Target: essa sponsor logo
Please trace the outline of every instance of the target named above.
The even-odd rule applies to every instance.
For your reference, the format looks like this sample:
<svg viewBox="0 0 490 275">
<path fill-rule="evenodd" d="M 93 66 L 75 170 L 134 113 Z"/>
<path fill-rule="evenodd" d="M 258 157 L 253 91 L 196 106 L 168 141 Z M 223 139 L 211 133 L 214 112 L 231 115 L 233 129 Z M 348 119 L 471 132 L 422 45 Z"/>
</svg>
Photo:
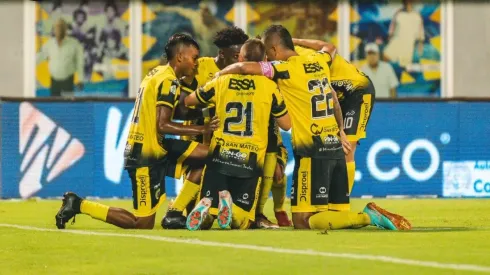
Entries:
<svg viewBox="0 0 490 275">
<path fill-rule="evenodd" d="M 320 62 L 316 62 L 312 63 L 309 63 L 303 64 L 304 70 L 306 74 L 314 73 L 322 71 L 324 68 L 318 63 Z"/>
<path fill-rule="evenodd" d="M 65 171 L 77 163 L 85 155 L 85 147 L 77 138 L 73 138 L 71 134 L 31 104 L 26 102 L 22 102 L 19 107 L 19 152 L 23 158 L 20 167 L 21 179 L 19 183 L 19 193 L 22 198 L 29 198 L 41 190 L 43 186 L 42 183 L 49 183 L 58 177 Z M 47 171 L 47 176 L 43 177 L 46 173 Z"/>
<path fill-rule="evenodd" d="M 229 84 L 228 89 L 240 91 L 238 90 L 255 90 L 256 88 L 255 83 L 253 79 L 237 79 L 231 78 Z"/>
<path fill-rule="evenodd" d="M 306 171 L 302 171 L 301 174 L 301 188 L 300 197 L 300 201 L 307 201 L 308 183 L 308 172 Z"/>
</svg>

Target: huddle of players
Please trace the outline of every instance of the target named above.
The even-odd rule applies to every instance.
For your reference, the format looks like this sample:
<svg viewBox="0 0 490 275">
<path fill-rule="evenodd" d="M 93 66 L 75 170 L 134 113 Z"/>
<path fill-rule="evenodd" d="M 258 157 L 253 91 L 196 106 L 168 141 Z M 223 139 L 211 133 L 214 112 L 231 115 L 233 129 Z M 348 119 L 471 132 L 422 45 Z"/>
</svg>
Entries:
<svg viewBox="0 0 490 275">
<path fill-rule="evenodd" d="M 126 167 L 132 182 L 134 213 L 83 199 L 70 192 L 64 194 L 62 206 L 56 216 L 56 226 L 61 229 L 75 215 L 81 213 L 123 228 L 152 229 L 155 222 L 155 213 L 165 198 L 165 175 L 177 178 L 186 175 L 183 188 L 162 221 L 163 228 L 187 228 L 191 230 L 210 228 L 216 217 L 221 228 L 247 229 L 253 224 L 263 227 L 274 227 L 261 213 L 274 179 L 285 191 L 284 166 L 287 160 L 277 127 L 287 130 L 292 129 L 292 140 L 295 163 L 291 202 L 293 227 L 300 229 L 331 229 L 354 228 L 370 225 L 392 230 L 412 228 L 408 221 L 369 202 L 362 213 L 350 212 L 349 194 L 353 184 L 355 168 L 353 155 L 358 140 L 365 137 L 365 130 L 374 101 L 374 89 L 369 79 L 336 53 L 335 47 L 329 43 L 315 40 L 293 39 L 287 29 L 279 25 L 272 25 L 263 33 L 262 40 L 249 38 L 238 28 L 232 27 L 218 33 L 220 53 L 216 58 L 199 58 L 199 46 L 191 37 L 181 34 L 172 35 L 165 48 L 168 65 L 155 67 L 142 81 L 136 101 L 125 153 Z M 282 204 L 286 192 L 275 194 L 273 189 L 276 213 L 283 213 Z M 203 121 L 204 114 L 212 113 L 204 123 L 176 123 L 172 119 L 177 117 Z M 171 139 L 165 135 L 202 136 L 195 140 Z M 192 205 L 197 194 L 198 202 L 185 218 L 183 213 L 188 205 Z M 285 213 L 276 216 L 283 225 L 290 225 Z M 209 109 L 190 108 L 199 105 Z"/>
</svg>

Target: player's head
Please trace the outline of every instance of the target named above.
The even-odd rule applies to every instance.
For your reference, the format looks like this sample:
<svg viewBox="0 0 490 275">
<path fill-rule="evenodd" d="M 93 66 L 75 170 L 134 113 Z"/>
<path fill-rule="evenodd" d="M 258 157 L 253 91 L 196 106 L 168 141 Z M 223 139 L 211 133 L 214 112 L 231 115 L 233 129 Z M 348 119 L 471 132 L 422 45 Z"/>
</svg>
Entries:
<svg viewBox="0 0 490 275">
<path fill-rule="evenodd" d="M 291 35 L 287 29 L 281 25 L 272 25 L 266 29 L 263 34 L 262 39 L 264 43 L 268 60 L 272 61 L 277 60 L 285 60 L 287 55 L 285 54 L 289 51 L 294 51 L 294 46 Z"/>
<path fill-rule="evenodd" d="M 243 45 L 240 51 L 239 60 L 241 62 L 247 61 L 254 62 L 266 61 L 265 47 L 261 40 L 256 38 L 254 38 L 246 41 Z"/>
<path fill-rule="evenodd" d="M 168 61 L 175 70 L 178 77 L 185 76 L 193 76 L 197 70 L 198 66 L 199 50 L 199 46 L 197 42 L 190 36 L 185 34 L 178 33 L 171 36 L 168 41 L 165 47 L 165 53 Z"/>
<path fill-rule="evenodd" d="M 238 58 L 242 45 L 249 39 L 248 35 L 241 29 L 235 26 L 231 26 L 224 29 L 218 32 L 214 38 L 213 42 L 219 49 L 219 54 L 218 58 L 223 59 L 223 64 L 226 66 L 238 62 Z"/>
<path fill-rule="evenodd" d="M 67 23 L 61 18 L 59 18 L 56 22 L 54 26 L 54 33 L 56 38 L 58 39 L 62 39 L 66 36 L 67 30 Z"/>
</svg>

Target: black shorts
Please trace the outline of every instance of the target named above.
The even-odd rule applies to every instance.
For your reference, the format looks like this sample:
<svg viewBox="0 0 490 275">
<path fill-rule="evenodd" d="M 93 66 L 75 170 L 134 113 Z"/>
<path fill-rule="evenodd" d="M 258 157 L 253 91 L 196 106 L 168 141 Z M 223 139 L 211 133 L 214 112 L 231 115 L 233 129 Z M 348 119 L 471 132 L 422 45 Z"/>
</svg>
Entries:
<svg viewBox="0 0 490 275">
<path fill-rule="evenodd" d="M 191 162 L 186 159 L 199 144 L 195 142 L 172 139 L 164 139 L 165 149 L 167 150 L 167 154 L 163 159 L 148 166 L 133 168 L 127 168 L 132 185 L 133 205 L 135 217 L 146 217 L 155 214 L 161 204 L 165 199 L 165 176 L 180 178 L 186 166 Z"/>
<path fill-rule="evenodd" d="M 259 196 L 261 177 L 242 178 L 234 177 L 222 174 L 213 169 L 208 170 L 205 166 L 203 173 L 201 187 L 201 189 L 198 200 L 205 197 L 209 198 L 213 201 L 209 212 L 213 215 L 218 215 L 219 191 L 227 190 L 231 194 L 234 206 L 239 207 L 248 213 L 249 220 L 254 221 L 255 219 L 255 212 Z"/>
<path fill-rule="evenodd" d="M 163 146 L 167 153 L 165 162 L 166 166 L 166 176 L 171 177 L 176 179 L 180 179 L 189 166 L 197 166 L 200 164 L 198 162 L 187 159 L 190 155 L 200 143 L 193 141 L 175 139 L 171 139 L 165 138 L 163 142 L 164 146 Z"/>
<path fill-rule="evenodd" d="M 343 100 L 340 104 L 344 121 L 344 130 L 349 140 L 349 141 L 356 142 L 366 137 L 366 128 L 371 115 L 375 100 L 375 90 L 371 80 L 367 87 L 354 92 Z"/>
<path fill-rule="evenodd" d="M 348 207 L 349 203 L 349 196 L 347 170 L 345 158 L 339 159 L 327 159 L 311 158 L 295 156 L 295 165 L 293 175 L 293 185 L 291 191 L 291 204 L 293 213 L 300 213 L 302 212 L 311 213 L 329 210 L 329 204 L 342 205 Z M 340 207 L 335 208 L 340 210 Z"/>
</svg>

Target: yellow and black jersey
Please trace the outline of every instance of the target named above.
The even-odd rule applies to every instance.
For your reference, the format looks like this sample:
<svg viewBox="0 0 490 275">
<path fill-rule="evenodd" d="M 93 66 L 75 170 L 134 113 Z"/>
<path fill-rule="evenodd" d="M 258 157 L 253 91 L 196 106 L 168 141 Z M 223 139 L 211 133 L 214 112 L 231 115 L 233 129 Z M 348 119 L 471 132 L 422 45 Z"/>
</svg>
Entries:
<svg viewBox="0 0 490 275">
<path fill-rule="evenodd" d="M 341 103 L 344 99 L 349 98 L 349 96 L 358 91 L 365 91 L 369 84 L 369 80 L 367 76 L 362 72 L 357 69 L 354 65 L 350 63 L 341 56 L 337 54 L 333 60 L 329 63 L 331 74 L 331 84 L 334 89 L 337 93 L 338 98 Z M 317 52 L 311 49 L 298 46 L 295 46 L 295 51 L 299 54 L 303 56 L 309 55 Z"/>
<path fill-rule="evenodd" d="M 338 135 L 339 128 L 334 117 L 334 103 L 330 85 L 330 71 L 327 65 L 331 60 L 330 54 L 322 52 L 317 53 L 305 56 L 292 56 L 286 61 L 276 61 L 268 63 L 269 65 L 263 64 L 263 70 L 265 75 L 267 75 L 277 82 L 283 96 L 288 107 L 292 121 L 292 141 L 295 154 L 299 156 L 321 158 L 330 158 L 335 159 L 343 157 L 343 151 Z"/>
<path fill-rule="evenodd" d="M 162 144 L 164 137 L 157 132 L 157 116 L 156 112 L 158 106 L 166 106 L 172 109 L 178 104 L 178 99 L 180 95 L 180 86 L 174 71 L 169 65 L 164 66 L 159 66 L 150 71 L 141 82 L 134 107 L 129 134 L 127 140 L 125 151 L 125 167 L 134 167 L 149 166 L 153 163 L 162 159 L 167 153 Z"/>
<path fill-rule="evenodd" d="M 220 70 L 217 66 L 213 57 L 202 57 L 198 59 L 198 72 L 193 79 L 192 84 L 188 84 L 182 81 L 182 86 L 181 91 L 189 94 L 195 91 L 199 87 L 201 87 L 214 78 L 214 75 Z M 198 119 L 188 120 L 184 121 L 184 125 L 191 125 L 195 124 L 202 125 L 204 122 L 204 118 L 200 118 Z M 197 138 L 198 141 L 202 141 L 198 137 L 184 136 L 180 137 L 184 140 L 193 140 Z M 210 117 L 214 116 L 214 109 L 212 105 L 210 105 Z M 191 109 L 196 107 L 190 107 Z"/>
<path fill-rule="evenodd" d="M 275 82 L 263 76 L 237 75 L 225 75 L 211 81 L 197 91 L 197 99 L 204 104 L 215 104 L 217 116 L 221 119 L 220 128 L 214 132 L 210 147 L 210 156 L 208 164 L 221 173 L 226 175 L 238 177 L 250 177 L 262 175 L 264 160 L 268 143 L 269 129 L 269 121 L 271 113 L 274 117 L 281 117 L 287 113 L 286 107 Z"/>
</svg>

